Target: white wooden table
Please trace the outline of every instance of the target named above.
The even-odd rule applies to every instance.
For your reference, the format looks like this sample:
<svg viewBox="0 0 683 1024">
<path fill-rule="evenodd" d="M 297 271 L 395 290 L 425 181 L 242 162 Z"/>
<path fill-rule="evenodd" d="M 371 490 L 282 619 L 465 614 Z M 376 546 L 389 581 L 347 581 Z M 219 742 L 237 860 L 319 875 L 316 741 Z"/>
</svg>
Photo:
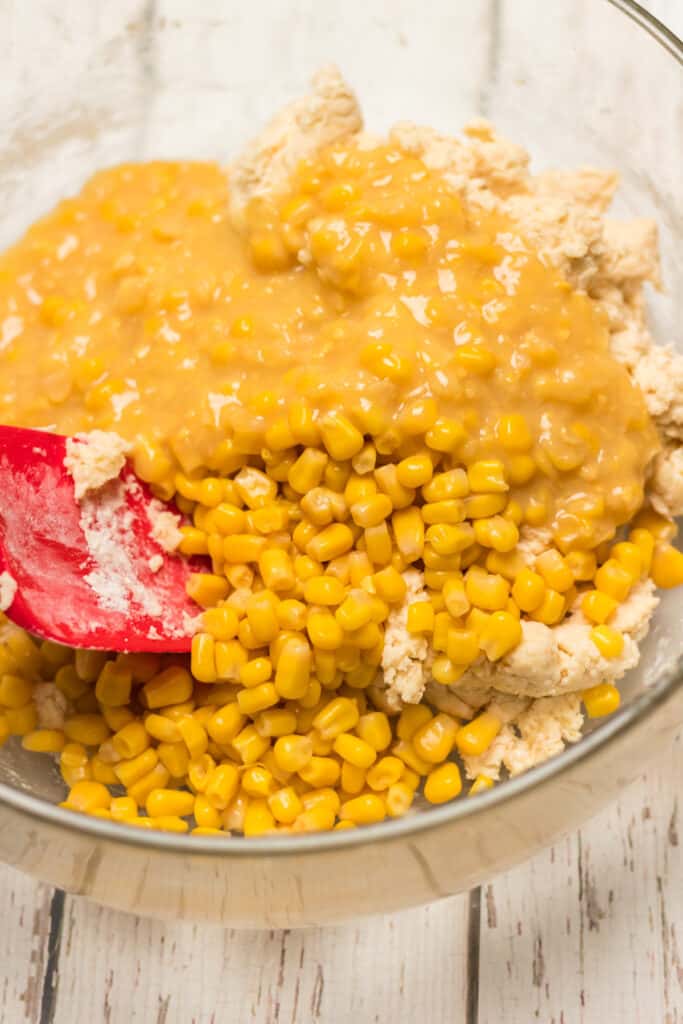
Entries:
<svg viewBox="0 0 683 1024">
<path fill-rule="evenodd" d="M 104 910 L 0 867 L 0 1023 L 35 1024 L 217 1022 L 251 1021 L 288 1024 L 409 1021 L 523 1024 L 538 1020 L 550 1024 L 675 1024 L 683 1019 L 683 844 L 679 802 L 683 772 L 683 741 L 679 741 L 621 800 L 574 835 L 479 890 L 420 909 L 340 927 L 302 932 L 245 933 L 204 926 L 169 925 Z M 683 27 L 682 0 L 649 0 L 651 9 L 681 34 Z"/>
</svg>

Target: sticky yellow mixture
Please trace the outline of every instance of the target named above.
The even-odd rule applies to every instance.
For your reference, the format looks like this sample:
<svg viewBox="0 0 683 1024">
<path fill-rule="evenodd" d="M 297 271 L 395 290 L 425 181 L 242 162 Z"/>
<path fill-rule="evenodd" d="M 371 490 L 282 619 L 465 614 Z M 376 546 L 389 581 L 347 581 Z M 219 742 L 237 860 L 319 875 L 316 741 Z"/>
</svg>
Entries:
<svg viewBox="0 0 683 1024">
<path fill-rule="evenodd" d="M 462 466 L 492 459 L 506 480 L 492 490 L 503 493 L 513 486 L 523 522 L 551 525 L 564 548 L 592 548 L 633 515 L 643 501 L 644 472 L 658 444 L 641 395 L 609 353 L 607 329 L 587 297 L 572 290 L 557 272 L 542 265 L 509 218 L 464 207 L 451 188 L 418 160 L 387 147 L 364 151 L 336 146 L 301 168 L 285 201 L 252 203 L 246 239 L 228 221 L 226 175 L 214 164 L 131 164 L 98 174 L 77 199 L 65 201 L 0 262 L 0 314 L 11 337 L 0 355 L 0 368 L 13 387 L 1 396 L 3 422 L 46 427 L 68 434 L 90 428 L 113 429 L 136 444 L 135 469 L 169 498 L 176 490 L 175 472 L 223 471 L 242 456 L 291 449 L 309 438 L 290 426 L 300 404 L 322 423 L 338 411 L 348 417 L 354 432 L 330 454 L 340 462 L 356 456 L 370 437 L 377 456 L 396 462 L 427 446 L 437 458 Z M 506 503 L 498 497 L 489 506 L 499 513 Z"/>
<path fill-rule="evenodd" d="M 468 759 L 473 793 L 497 779 L 494 768 L 470 769 L 509 734 L 510 706 L 490 700 L 497 665 L 510 670 L 543 630 L 574 628 L 579 614 L 588 644 L 583 699 L 591 716 L 614 711 L 620 698 L 606 664 L 633 665 L 635 625 L 622 610 L 634 594 L 652 610 L 650 575 L 663 587 L 683 582 L 682 557 L 668 543 L 674 531 L 667 517 L 643 510 L 628 537 L 618 532 L 642 507 L 652 462 L 661 445 L 642 393 L 612 353 L 606 311 L 536 252 L 519 223 L 499 209 L 468 202 L 442 175 L 395 145 L 339 142 L 300 162 L 283 191 L 253 196 L 238 224 L 230 215 L 227 174 L 217 165 L 191 162 L 126 165 L 96 174 L 78 197 L 64 201 L 0 259 L 0 421 L 70 434 L 95 428 L 115 431 L 131 442 L 135 471 L 187 515 L 180 552 L 209 556 L 212 571 L 193 575 L 188 590 L 205 612 L 189 658 L 73 652 L 10 630 L 0 651 L 0 736 L 21 735 L 26 749 L 58 753 L 71 809 L 151 828 L 221 835 L 346 828 L 405 814 L 420 787 L 435 804 L 459 795 L 463 784 L 454 753 Z M 524 699 L 514 715 L 543 710 Z M 483 672 L 482 698 L 468 676 Z M 565 722 L 559 741 L 578 738 Z"/>
</svg>

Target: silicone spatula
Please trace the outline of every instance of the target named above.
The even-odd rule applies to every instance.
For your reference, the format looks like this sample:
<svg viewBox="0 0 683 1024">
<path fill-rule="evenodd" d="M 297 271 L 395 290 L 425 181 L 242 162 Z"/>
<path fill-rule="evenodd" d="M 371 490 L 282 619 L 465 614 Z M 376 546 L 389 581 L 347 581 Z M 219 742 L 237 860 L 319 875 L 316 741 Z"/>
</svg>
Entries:
<svg viewBox="0 0 683 1024">
<path fill-rule="evenodd" d="M 190 573 L 206 568 L 205 559 L 188 559 L 166 552 L 152 536 L 154 517 L 161 511 L 178 511 L 157 501 L 126 463 L 118 479 L 76 501 L 73 479 L 64 464 L 67 437 L 38 430 L 0 426 L 0 572 L 12 599 L 5 612 L 9 619 L 33 634 L 71 647 L 134 652 L 149 651 L 188 652 L 200 608 L 186 595 L 185 586 Z"/>
</svg>

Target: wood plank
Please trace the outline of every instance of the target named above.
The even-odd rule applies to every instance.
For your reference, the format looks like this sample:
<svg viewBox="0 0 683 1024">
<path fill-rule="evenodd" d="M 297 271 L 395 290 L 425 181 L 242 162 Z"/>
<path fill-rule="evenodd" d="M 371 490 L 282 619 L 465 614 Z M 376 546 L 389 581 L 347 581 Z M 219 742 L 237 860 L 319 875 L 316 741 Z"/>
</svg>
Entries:
<svg viewBox="0 0 683 1024">
<path fill-rule="evenodd" d="M 683 950 L 680 929 L 683 918 L 683 852 L 679 831 L 680 778 L 683 771 L 683 740 L 679 740 L 650 774 L 625 793 L 619 802 L 573 836 L 485 887 L 481 937 L 480 1022 L 540 1020 L 546 1022 L 579 1021 L 591 1024 L 598 1021 L 673 1022 L 683 1019 Z"/>
<path fill-rule="evenodd" d="M 0 954 L 0 1021 L 16 1024 L 26 1021 L 30 1024 L 40 1019 L 44 980 L 48 961 L 48 942 L 53 891 L 49 886 L 40 884 L 3 864 L 0 868 Z"/>
<path fill-rule="evenodd" d="M 104 910 L 77 898 L 67 898 L 54 1023 L 67 1024 L 80 1020 L 142 1022 L 185 1021 L 200 1022 L 252 1020 L 265 1023 L 309 1024 L 313 1021 L 353 1022 L 407 1020 L 417 1012 L 436 1022 L 464 1019 L 466 997 L 468 897 L 463 896 L 419 909 L 339 927 L 291 932 L 239 932 L 207 926 L 171 925 Z"/>
</svg>

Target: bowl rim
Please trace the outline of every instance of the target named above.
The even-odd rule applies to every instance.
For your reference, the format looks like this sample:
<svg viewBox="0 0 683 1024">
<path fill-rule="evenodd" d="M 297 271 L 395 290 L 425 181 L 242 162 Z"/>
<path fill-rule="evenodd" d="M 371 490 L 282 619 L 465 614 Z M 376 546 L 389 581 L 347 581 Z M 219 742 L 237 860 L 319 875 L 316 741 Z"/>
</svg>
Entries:
<svg viewBox="0 0 683 1024">
<path fill-rule="evenodd" d="M 641 694 L 576 743 L 549 760 L 477 796 L 476 800 L 458 799 L 426 811 L 356 829 L 305 834 L 247 838 L 241 836 L 231 842 L 231 836 L 197 836 L 145 830 L 71 811 L 0 782 L 0 803 L 24 815 L 79 835 L 157 853 L 233 857 L 279 857 L 358 848 L 371 844 L 398 840 L 424 833 L 514 801 L 536 786 L 561 777 L 572 767 L 588 759 L 612 740 L 627 735 L 641 720 L 645 720 L 670 700 L 683 682 L 683 659 L 683 654 L 662 670 L 656 680 Z M 634 0 L 606 0 L 638 25 L 683 67 L 683 40 L 656 17 Z"/>
</svg>

